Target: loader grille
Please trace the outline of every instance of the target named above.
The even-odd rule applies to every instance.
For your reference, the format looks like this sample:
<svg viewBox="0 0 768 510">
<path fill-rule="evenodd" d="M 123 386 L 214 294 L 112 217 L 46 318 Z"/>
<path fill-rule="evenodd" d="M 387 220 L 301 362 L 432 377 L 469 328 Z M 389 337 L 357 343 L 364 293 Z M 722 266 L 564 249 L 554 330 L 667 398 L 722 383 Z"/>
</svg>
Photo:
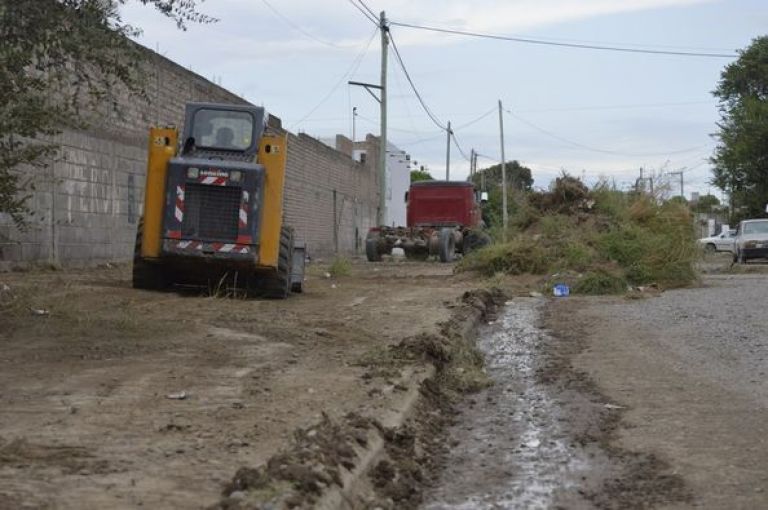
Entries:
<svg viewBox="0 0 768 510">
<path fill-rule="evenodd" d="M 182 237 L 204 240 L 236 240 L 238 233 L 238 217 L 242 192 L 240 187 L 220 186 L 215 186 L 193 183 L 187 183 L 185 193 L 185 207 L 182 225 Z"/>
</svg>

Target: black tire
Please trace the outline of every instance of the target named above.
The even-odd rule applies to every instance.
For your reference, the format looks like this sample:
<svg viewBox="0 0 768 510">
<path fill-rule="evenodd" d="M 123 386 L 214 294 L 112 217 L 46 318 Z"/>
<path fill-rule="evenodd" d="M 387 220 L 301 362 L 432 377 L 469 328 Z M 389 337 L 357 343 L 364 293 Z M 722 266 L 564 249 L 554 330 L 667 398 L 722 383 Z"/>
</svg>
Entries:
<svg viewBox="0 0 768 510">
<path fill-rule="evenodd" d="M 454 230 L 450 228 L 444 228 L 440 230 L 438 236 L 439 258 L 441 262 L 453 262 L 455 255 L 455 245 Z"/>
<path fill-rule="evenodd" d="M 132 272 L 132 287 L 137 289 L 152 290 L 163 290 L 169 287 L 169 279 L 162 264 L 155 262 L 149 262 L 141 256 L 141 252 L 143 235 L 143 217 L 140 217 L 138 225 L 134 252 Z"/>
<path fill-rule="evenodd" d="M 739 251 L 738 253 L 737 251 L 737 260 L 739 264 L 746 264 L 748 259 L 746 257 L 743 252 Z"/>
<path fill-rule="evenodd" d="M 463 254 L 468 254 L 475 250 L 479 249 L 486 246 L 491 243 L 491 238 L 485 232 L 469 231 L 465 237 L 464 235 L 463 246 Z"/>
<path fill-rule="evenodd" d="M 365 244 L 366 253 L 366 257 L 369 262 L 378 262 L 382 260 L 382 255 L 379 250 L 378 239 L 374 238 L 367 238 Z"/>
<path fill-rule="evenodd" d="M 290 295 L 292 287 L 291 280 L 291 271 L 294 247 L 294 242 L 293 229 L 289 227 L 282 227 L 281 231 L 280 246 L 277 271 L 272 275 L 265 278 L 261 279 L 261 289 L 254 289 L 254 293 L 270 299 L 285 299 Z"/>
<path fill-rule="evenodd" d="M 709 254 L 715 253 L 717 251 L 716 248 L 715 244 L 711 243 L 709 243 L 705 245 L 705 252 Z"/>
</svg>

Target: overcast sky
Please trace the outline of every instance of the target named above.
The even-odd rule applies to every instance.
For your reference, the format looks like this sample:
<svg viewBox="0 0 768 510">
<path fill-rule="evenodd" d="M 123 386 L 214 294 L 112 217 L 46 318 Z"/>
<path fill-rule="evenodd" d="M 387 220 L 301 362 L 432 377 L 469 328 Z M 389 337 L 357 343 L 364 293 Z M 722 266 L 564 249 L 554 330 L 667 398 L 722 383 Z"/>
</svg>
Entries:
<svg viewBox="0 0 768 510">
<path fill-rule="evenodd" d="M 634 181 L 641 167 L 658 172 L 685 168 L 686 191 L 708 192 L 709 163 L 718 116 L 717 103 L 711 94 L 723 67 L 734 59 L 622 53 L 529 44 L 442 34 L 393 25 L 392 34 L 410 74 L 423 99 L 441 123 L 452 121 L 458 142 L 468 156 L 471 147 L 489 159 L 480 159 L 480 167 L 496 163 L 500 155 L 498 115 L 494 110 L 499 99 L 511 113 L 504 113 L 507 160 L 516 159 L 532 168 L 536 186 L 545 187 L 563 169 L 592 181 L 603 175 L 624 186 Z M 123 8 L 124 18 L 145 30 L 138 41 L 222 85 L 281 118 L 288 129 L 320 137 L 341 133 L 351 136 L 353 106 L 358 107 L 357 134 L 378 133 L 379 106 L 363 89 L 347 86 L 347 80 L 379 82 L 380 40 L 375 26 L 348 0 L 207 0 L 200 9 L 221 21 L 179 32 L 170 21 L 136 1 Z M 731 53 L 746 46 L 768 28 L 768 2 L 761 0 L 365 0 L 373 12 L 385 11 L 391 21 L 493 34 L 542 39 L 550 41 L 680 51 Z M 445 136 L 423 111 L 391 52 L 389 62 L 389 139 L 439 178 L 445 175 Z M 466 178 L 469 165 L 454 145 L 451 156 L 451 179 Z"/>
</svg>

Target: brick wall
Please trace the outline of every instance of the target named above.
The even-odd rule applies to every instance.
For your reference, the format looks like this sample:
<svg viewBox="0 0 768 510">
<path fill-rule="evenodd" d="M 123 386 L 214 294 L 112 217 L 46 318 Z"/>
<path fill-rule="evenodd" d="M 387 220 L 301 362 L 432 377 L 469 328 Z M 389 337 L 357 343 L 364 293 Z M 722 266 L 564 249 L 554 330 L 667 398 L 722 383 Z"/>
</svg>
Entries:
<svg viewBox="0 0 768 510">
<path fill-rule="evenodd" d="M 83 266 L 110 261 L 128 261 L 132 255 L 137 221 L 141 214 L 145 179 L 148 129 L 150 125 L 182 125 L 185 102 L 191 101 L 245 103 L 243 99 L 167 59 L 147 50 L 148 101 L 125 97 L 121 99 L 120 116 L 113 113 L 101 114 L 88 130 L 67 130 L 50 140 L 60 148 L 59 153 L 46 168 L 26 168 L 21 170 L 32 178 L 34 189 L 29 204 L 34 212 L 26 232 L 17 232 L 9 219 L 0 214 L 0 270 L 46 263 Z M 289 134 L 288 162 L 285 201 L 286 223 L 295 228 L 298 238 L 306 240 L 312 254 L 327 255 L 338 249 L 344 253 L 354 252 L 365 232 L 375 222 L 377 198 L 375 168 L 355 162 L 348 156 L 334 150 L 307 136 Z M 272 117 L 270 126 L 279 127 L 279 119 Z"/>
</svg>

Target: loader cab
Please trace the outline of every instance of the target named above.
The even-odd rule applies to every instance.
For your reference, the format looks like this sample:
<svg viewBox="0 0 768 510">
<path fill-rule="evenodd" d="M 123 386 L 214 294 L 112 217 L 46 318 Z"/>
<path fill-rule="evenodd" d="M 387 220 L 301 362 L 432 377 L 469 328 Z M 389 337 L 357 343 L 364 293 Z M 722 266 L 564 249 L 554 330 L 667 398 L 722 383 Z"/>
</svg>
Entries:
<svg viewBox="0 0 768 510">
<path fill-rule="evenodd" d="M 194 157 L 210 159 L 229 159 L 254 161 L 258 153 L 260 141 L 264 133 L 266 115 L 264 109 L 260 107 L 241 105 L 226 105 L 207 103 L 191 103 L 186 106 L 185 121 L 183 135 L 182 157 Z"/>
</svg>

